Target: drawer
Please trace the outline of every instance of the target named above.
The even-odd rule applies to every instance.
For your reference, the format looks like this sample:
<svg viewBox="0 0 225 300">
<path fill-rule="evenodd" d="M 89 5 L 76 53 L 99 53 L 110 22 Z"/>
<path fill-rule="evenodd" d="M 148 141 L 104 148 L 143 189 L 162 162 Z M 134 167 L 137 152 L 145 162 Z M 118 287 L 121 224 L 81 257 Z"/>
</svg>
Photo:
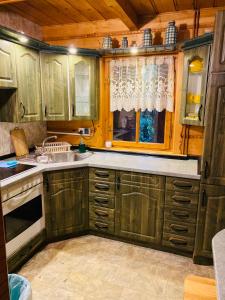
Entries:
<svg viewBox="0 0 225 300">
<path fill-rule="evenodd" d="M 164 233 L 163 236 L 162 245 L 165 246 L 174 248 L 186 251 L 192 252 L 194 248 L 194 238 L 184 237 L 183 237 L 176 235 Z"/>
<path fill-rule="evenodd" d="M 106 222 L 100 222 L 96 220 L 92 219 L 89 222 L 89 226 L 91 230 L 94 230 L 99 232 L 103 232 L 107 233 L 114 234 L 114 223 Z"/>
<path fill-rule="evenodd" d="M 87 179 L 88 181 L 88 168 L 81 168 L 79 169 L 73 169 L 61 170 L 49 172 L 46 174 L 48 179 L 52 184 L 52 182 L 65 181 L 77 180 L 76 181 Z"/>
<path fill-rule="evenodd" d="M 199 198 L 199 194 L 184 193 L 173 191 L 166 191 L 165 204 L 165 205 L 178 207 L 181 208 L 187 208 L 198 211 L 197 210 L 197 209 Z"/>
<path fill-rule="evenodd" d="M 110 208 L 114 208 L 115 203 L 114 198 L 114 196 L 108 195 L 104 195 L 92 193 L 89 193 L 89 203 L 97 207 L 103 207 Z"/>
<path fill-rule="evenodd" d="M 97 168 L 90 168 L 89 173 L 89 178 L 92 180 L 109 181 L 114 182 L 115 180 L 115 172 L 116 171 L 112 170 Z"/>
<path fill-rule="evenodd" d="M 95 181 L 90 180 L 89 183 L 89 191 L 92 192 L 104 194 L 110 194 L 114 195 L 115 188 L 115 184 L 113 182 L 109 182 Z"/>
<path fill-rule="evenodd" d="M 177 235 L 187 237 L 185 236 L 194 238 L 195 236 L 196 226 L 195 224 L 179 222 L 175 221 L 166 220 L 165 219 L 163 232 L 165 233 L 169 233 Z"/>
<path fill-rule="evenodd" d="M 117 171 L 116 176 L 119 177 L 120 182 L 124 184 L 128 184 L 130 183 L 140 185 L 146 185 L 150 187 L 154 187 L 156 189 L 164 189 L 165 179 L 165 177 L 163 176 L 159 176 L 155 175 L 147 174 L 132 172 Z"/>
<path fill-rule="evenodd" d="M 200 184 L 199 180 L 184 179 L 182 178 L 167 177 L 166 180 L 166 189 L 172 191 L 192 193 L 198 193 L 199 191 L 199 184 Z"/>
<path fill-rule="evenodd" d="M 177 209 L 173 207 L 165 207 L 164 218 L 165 221 L 169 220 L 173 220 L 183 222 L 192 223 L 196 224 L 197 212 L 195 211 L 190 210 L 186 209 Z"/>
<path fill-rule="evenodd" d="M 92 219 L 101 222 L 113 222 L 114 224 L 114 209 L 110 209 L 98 207 L 96 207 L 90 204 L 89 207 L 89 215 L 90 219 Z"/>
</svg>

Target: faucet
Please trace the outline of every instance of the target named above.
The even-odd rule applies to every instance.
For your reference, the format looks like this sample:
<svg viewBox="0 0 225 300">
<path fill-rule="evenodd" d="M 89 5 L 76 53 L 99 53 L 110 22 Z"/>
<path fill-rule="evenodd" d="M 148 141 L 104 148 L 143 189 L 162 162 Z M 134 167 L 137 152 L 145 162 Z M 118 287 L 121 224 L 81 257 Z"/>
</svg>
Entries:
<svg viewBox="0 0 225 300">
<path fill-rule="evenodd" d="M 45 153 L 45 144 L 48 140 L 55 139 L 53 140 L 57 139 L 57 138 L 56 134 L 55 136 L 50 136 L 45 138 L 42 143 L 42 154 Z"/>
</svg>

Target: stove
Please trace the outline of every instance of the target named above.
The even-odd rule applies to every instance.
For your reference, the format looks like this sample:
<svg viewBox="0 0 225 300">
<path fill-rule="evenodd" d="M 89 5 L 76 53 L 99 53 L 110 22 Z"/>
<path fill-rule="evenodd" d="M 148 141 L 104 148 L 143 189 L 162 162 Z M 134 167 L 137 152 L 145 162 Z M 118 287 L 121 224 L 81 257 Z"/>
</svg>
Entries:
<svg viewBox="0 0 225 300">
<path fill-rule="evenodd" d="M 30 169 L 34 168 L 36 166 L 31 165 L 21 164 L 16 164 L 18 165 L 12 168 L 0 168 L 0 180 L 6 179 L 12 176 L 17 175 L 20 173 L 21 173 Z"/>
</svg>

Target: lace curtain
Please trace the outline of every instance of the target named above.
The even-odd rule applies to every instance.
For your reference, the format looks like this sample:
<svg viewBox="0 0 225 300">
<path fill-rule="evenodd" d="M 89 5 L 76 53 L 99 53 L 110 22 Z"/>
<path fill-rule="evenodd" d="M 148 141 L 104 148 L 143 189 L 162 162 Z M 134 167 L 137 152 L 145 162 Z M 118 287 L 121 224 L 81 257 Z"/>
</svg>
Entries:
<svg viewBox="0 0 225 300">
<path fill-rule="evenodd" d="M 140 110 L 145 111 L 146 109 L 150 111 L 155 110 L 159 112 L 165 109 L 168 111 L 173 112 L 174 106 L 174 58 L 171 56 L 153 56 L 149 57 L 137 57 L 117 59 L 110 62 L 110 109 L 112 112 L 117 110 L 121 111 L 122 109 L 129 111 L 133 109 L 136 111 Z"/>
</svg>

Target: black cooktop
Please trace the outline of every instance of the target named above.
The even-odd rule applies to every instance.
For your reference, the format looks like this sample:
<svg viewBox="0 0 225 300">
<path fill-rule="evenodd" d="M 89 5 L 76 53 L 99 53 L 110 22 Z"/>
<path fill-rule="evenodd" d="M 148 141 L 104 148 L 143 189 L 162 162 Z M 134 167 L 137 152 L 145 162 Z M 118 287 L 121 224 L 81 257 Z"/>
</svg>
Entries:
<svg viewBox="0 0 225 300">
<path fill-rule="evenodd" d="M 17 164 L 15 167 L 11 168 L 0 168 L 0 180 L 2 180 L 18 174 L 25 171 L 35 167 L 35 166 L 23 164 Z"/>
</svg>

